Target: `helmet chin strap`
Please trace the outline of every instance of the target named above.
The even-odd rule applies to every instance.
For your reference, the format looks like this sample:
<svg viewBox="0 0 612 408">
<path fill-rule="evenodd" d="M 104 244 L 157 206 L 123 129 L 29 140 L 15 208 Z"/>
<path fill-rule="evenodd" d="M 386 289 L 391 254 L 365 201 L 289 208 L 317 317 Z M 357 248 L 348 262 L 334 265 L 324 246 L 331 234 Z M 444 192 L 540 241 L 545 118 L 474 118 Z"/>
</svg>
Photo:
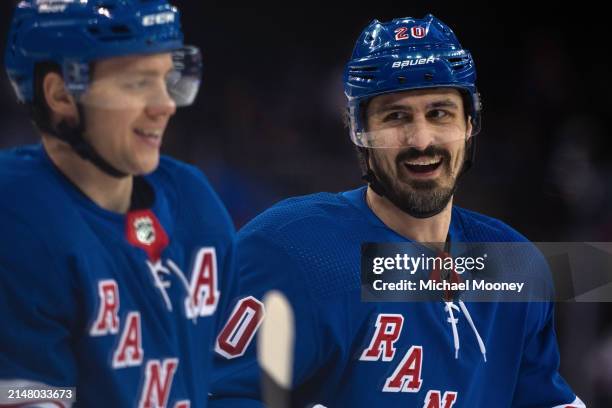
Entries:
<svg viewBox="0 0 612 408">
<path fill-rule="evenodd" d="M 368 148 L 360 148 L 363 154 L 365 172 L 362 176 L 362 179 L 368 183 L 370 188 L 377 194 L 382 197 L 389 196 L 387 193 L 387 189 L 380 181 L 376 174 L 371 168 L 369 164 L 369 152 Z M 459 174 L 458 179 L 466 173 L 472 166 L 475 155 L 474 137 L 470 137 L 466 142 L 466 156 L 460 173 Z M 421 212 L 409 211 L 402 209 L 404 211 L 409 215 L 415 218 L 423 219 L 432 217 L 442 212 L 444 208 L 427 212 Z M 457 186 L 455 182 L 453 193 L 455 192 Z"/>
<path fill-rule="evenodd" d="M 364 165 L 366 171 L 362 175 L 362 180 L 366 181 L 371 189 L 380 196 L 383 197 L 386 195 L 386 190 L 385 186 L 381 183 L 376 175 L 369 165 L 369 152 L 368 148 L 361 147 L 359 148 L 363 155 Z"/>
<path fill-rule="evenodd" d="M 49 125 L 42 130 L 62 141 L 70 145 L 73 150 L 83 159 L 89 161 L 93 164 L 100 170 L 111 177 L 118 178 L 123 178 L 130 175 L 120 171 L 102 157 L 89 142 L 87 142 L 83 136 L 84 130 L 83 120 L 79 120 L 78 126 L 72 126 L 63 120 L 54 128 Z M 78 110 L 79 118 L 84 118 L 84 112 L 81 105 L 77 104 Z"/>
</svg>

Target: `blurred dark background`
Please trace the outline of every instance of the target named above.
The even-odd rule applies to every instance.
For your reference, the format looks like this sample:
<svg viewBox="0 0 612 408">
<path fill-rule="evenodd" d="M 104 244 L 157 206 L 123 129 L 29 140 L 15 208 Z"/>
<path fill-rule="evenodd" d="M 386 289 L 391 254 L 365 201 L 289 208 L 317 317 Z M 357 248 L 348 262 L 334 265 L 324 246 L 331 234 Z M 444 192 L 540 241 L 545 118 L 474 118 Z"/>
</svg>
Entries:
<svg viewBox="0 0 612 408">
<path fill-rule="evenodd" d="M 566 10 L 559 3 L 542 9 L 513 2 L 496 5 L 410 1 L 395 5 L 344 3 L 292 3 L 280 8 L 271 6 L 229 7 L 209 1 L 174 1 L 182 10 L 187 41 L 202 48 L 205 60 L 205 77 L 196 105 L 178 111 L 166 135 L 164 152 L 204 169 L 228 207 L 238 227 L 258 213 L 286 196 L 351 189 L 361 184 L 357 159 L 342 120 L 344 104 L 341 76 L 357 35 L 370 20 L 409 16 L 422 17 L 429 11 L 453 28 L 464 47 L 472 52 L 478 72 L 478 86 L 484 100 L 483 132 L 477 137 L 477 163 L 462 182 L 455 203 L 503 220 L 534 241 L 612 241 L 612 140 L 610 136 L 610 38 L 603 9 Z M 606 303 L 558 304 L 557 324 L 562 356 L 562 373 L 589 407 L 612 407 L 612 308 Z M 23 109 L 16 104 L 4 71 L 0 80 L 0 148 L 38 141 Z M 0 44 L 4 44 L 14 1 L 3 1 L 0 7 Z"/>
</svg>

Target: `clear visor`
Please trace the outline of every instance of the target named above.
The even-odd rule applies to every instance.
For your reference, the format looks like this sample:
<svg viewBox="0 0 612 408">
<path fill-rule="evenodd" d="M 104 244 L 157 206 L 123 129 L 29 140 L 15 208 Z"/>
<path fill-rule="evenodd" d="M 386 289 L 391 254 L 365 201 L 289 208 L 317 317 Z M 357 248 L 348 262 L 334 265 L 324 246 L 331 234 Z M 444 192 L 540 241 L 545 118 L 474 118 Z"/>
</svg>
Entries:
<svg viewBox="0 0 612 408">
<path fill-rule="evenodd" d="M 152 56 L 150 60 L 143 59 L 133 64 L 128 63 L 125 67 L 115 66 L 101 73 L 96 72 L 88 82 L 87 86 L 82 87 L 82 92 L 74 92 L 81 104 L 88 106 L 105 109 L 118 110 L 153 107 L 180 107 L 192 105 L 197 95 L 201 83 L 202 71 L 202 60 L 200 50 L 195 47 L 187 47 L 171 53 L 171 68 L 168 72 L 168 63 L 163 60 L 163 54 L 159 56 Z"/>
<path fill-rule="evenodd" d="M 375 129 L 367 130 L 358 130 L 355 124 L 351 119 L 350 133 L 351 139 L 354 144 L 360 147 L 371 148 L 394 148 L 411 147 L 422 148 L 431 145 L 450 145 L 467 141 L 468 135 L 466 129 L 455 123 L 431 125 L 424 129 L 412 123 L 403 122 L 380 126 Z"/>
</svg>

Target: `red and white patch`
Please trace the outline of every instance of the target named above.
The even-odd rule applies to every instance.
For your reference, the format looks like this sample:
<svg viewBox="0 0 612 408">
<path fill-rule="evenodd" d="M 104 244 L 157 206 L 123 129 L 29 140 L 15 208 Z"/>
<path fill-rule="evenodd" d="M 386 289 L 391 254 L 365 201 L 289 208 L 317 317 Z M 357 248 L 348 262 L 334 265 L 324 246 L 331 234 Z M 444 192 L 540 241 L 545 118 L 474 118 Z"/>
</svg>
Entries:
<svg viewBox="0 0 612 408">
<path fill-rule="evenodd" d="M 450 391 L 444 392 L 443 398 L 441 398 L 441 391 L 437 390 L 428 390 L 423 407 L 424 408 L 451 408 L 455 403 L 457 399 L 457 392 Z M 440 405 L 442 400 L 444 401 L 444 405 Z"/>
<path fill-rule="evenodd" d="M 415 38 L 420 39 L 425 37 L 427 33 L 427 29 L 421 26 L 412 26 L 410 32 L 413 38 Z"/>
<path fill-rule="evenodd" d="M 166 407 L 168 401 L 173 380 L 178 364 L 178 358 L 169 358 L 163 360 L 163 364 L 158 360 L 148 360 L 145 371 L 145 379 L 138 407 L 141 408 L 155 408 Z"/>
<path fill-rule="evenodd" d="M 554 408 L 586 408 L 586 406 L 582 400 L 578 397 L 576 397 L 572 403 L 568 404 L 564 404 L 553 407 Z"/>
<path fill-rule="evenodd" d="M 360 361 L 378 361 L 382 356 L 382 361 L 391 361 L 394 357 L 396 350 L 394 346 L 395 342 L 399 339 L 403 325 L 403 316 L 399 314 L 379 314 L 376 323 L 376 329 L 369 345 L 362 353 L 360 357 Z"/>
<path fill-rule="evenodd" d="M 113 368 L 121 368 L 137 366 L 142 364 L 144 352 L 142 346 L 141 322 L 140 313 L 138 312 L 129 312 L 126 319 L 121 337 L 113 356 L 112 364 Z"/>
<path fill-rule="evenodd" d="M 185 300 L 185 307 L 187 318 L 193 318 L 212 315 L 215 311 L 217 307 L 219 299 L 217 265 L 216 252 L 214 247 L 203 247 L 197 253 L 192 273 L 188 296 Z"/>
<path fill-rule="evenodd" d="M 98 280 L 98 285 L 99 303 L 97 317 L 90 329 L 90 336 L 103 336 L 109 334 L 116 334 L 119 330 L 119 319 L 118 314 L 120 302 L 117 282 L 113 279 Z"/>
<path fill-rule="evenodd" d="M 188 400 L 182 400 L 175 403 L 174 408 L 190 408 L 190 401 Z"/>
<path fill-rule="evenodd" d="M 408 29 L 407 27 L 398 27 L 398 28 L 394 30 L 395 36 L 395 40 L 399 41 L 402 40 L 407 40 L 409 37 L 407 33 Z"/>
<path fill-rule="evenodd" d="M 422 383 L 421 375 L 422 363 L 422 346 L 415 346 L 413 345 L 407 352 L 398 366 L 391 376 L 387 378 L 382 392 L 404 392 L 415 393 L 420 390 Z"/>
<path fill-rule="evenodd" d="M 169 245 L 169 239 L 163 227 L 155 215 L 150 209 L 144 210 L 136 210 L 128 212 L 126 216 L 125 232 L 127 241 L 132 245 L 145 251 L 150 261 L 154 262 L 160 259 L 162 251 Z"/>
<path fill-rule="evenodd" d="M 239 357 L 243 355 L 251 342 L 255 334 L 263 321 L 265 314 L 264 304 L 252 296 L 250 296 L 240 300 L 234 308 L 226 324 L 218 336 L 215 347 L 216 352 L 228 359 Z"/>
</svg>

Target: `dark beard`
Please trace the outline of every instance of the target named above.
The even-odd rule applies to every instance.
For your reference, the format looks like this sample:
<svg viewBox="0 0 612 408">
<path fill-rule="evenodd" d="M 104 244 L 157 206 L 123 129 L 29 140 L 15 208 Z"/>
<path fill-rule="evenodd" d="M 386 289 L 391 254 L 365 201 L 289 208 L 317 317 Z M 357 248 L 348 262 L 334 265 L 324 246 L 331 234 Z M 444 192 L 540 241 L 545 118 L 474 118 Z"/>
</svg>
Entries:
<svg viewBox="0 0 612 408">
<path fill-rule="evenodd" d="M 381 163 L 377 160 L 376 155 L 371 155 L 372 161 L 372 170 L 384 189 L 384 195 L 399 209 L 416 218 L 428 218 L 441 212 L 448 204 L 457 189 L 457 177 L 451 187 L 440 187 L 435 179 L 426 181 L 403 179 L 402 162 L 421 157 L 434 157 L 438 155 L 443 158 L 442 167 L 443 174 L 451 174 L 450 163 L 451 155 L 447 150 L 439 147 L 430 146 L 422 151 L 414 148 L 410 148 L 403 151 L 396 157 L 395 163 L 398 177 L 394 178 L 390 173 L 385 171 Z M 461 168 L 457 173 L 461 174 Z"/>
</svg>

